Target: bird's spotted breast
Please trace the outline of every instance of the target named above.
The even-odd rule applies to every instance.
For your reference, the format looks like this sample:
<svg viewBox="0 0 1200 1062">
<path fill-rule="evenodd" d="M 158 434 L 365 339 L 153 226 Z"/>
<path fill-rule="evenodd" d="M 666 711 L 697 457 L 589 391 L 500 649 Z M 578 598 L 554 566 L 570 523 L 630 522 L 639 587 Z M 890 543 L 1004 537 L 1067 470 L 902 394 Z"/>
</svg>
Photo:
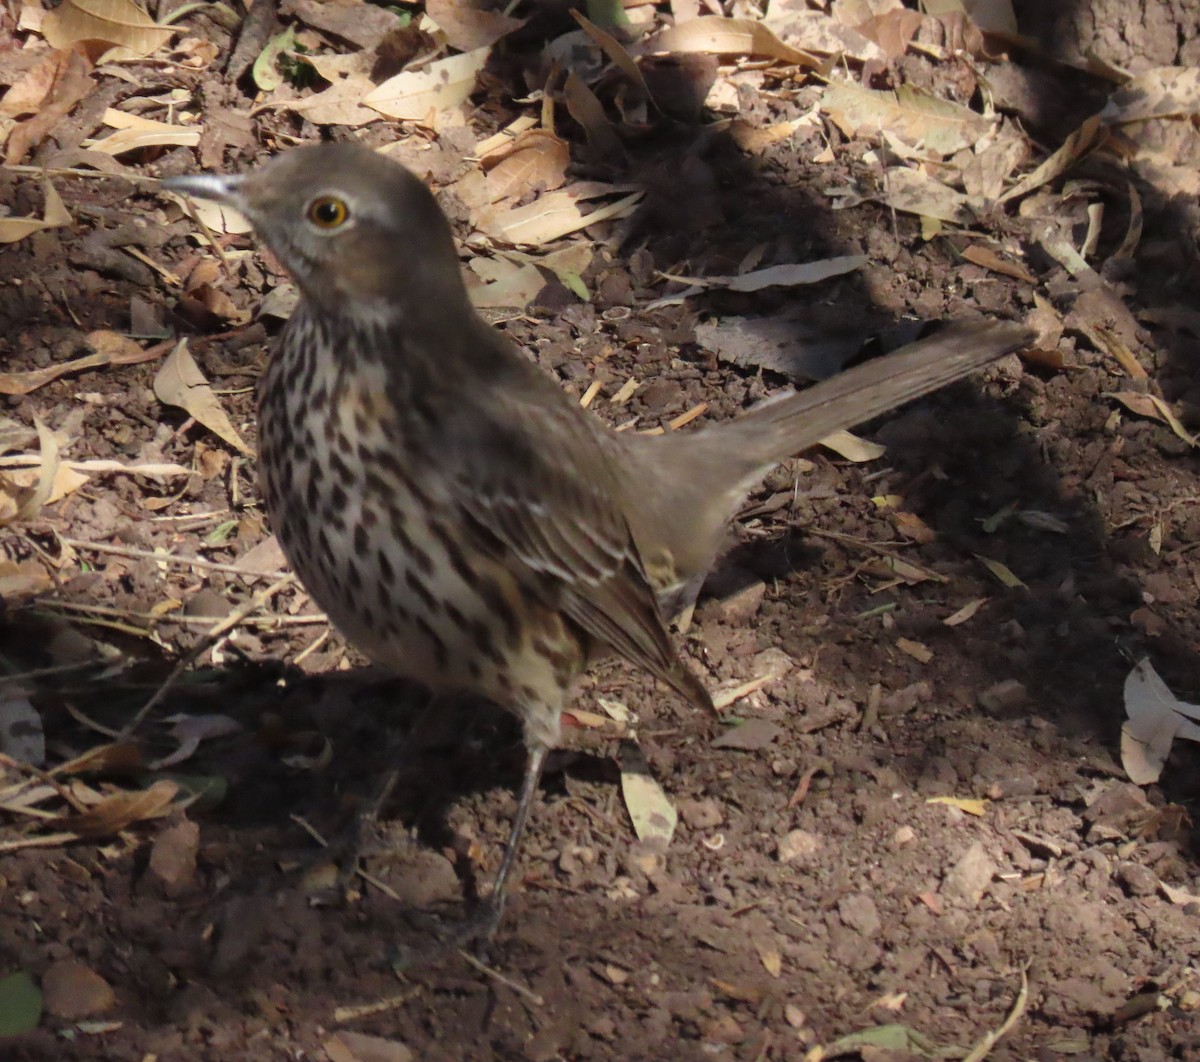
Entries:
<svg viewBox="0 0 1200 1062">
<path fill-rule="evenodd" d="M 550 744 L 557 740 L 561 696 L 584 663 L 580 643 L 557 612 L 535 602 L 496 556 L 469 546 L 479 532 L 455 503 L 438 469 L 437 456 L 424 450 L 407 412 L 393 401 L 388 387 L 396 384 L 381 360 L 348 358 L 322 324 L 301 313 L 294 317 L 264 376 L 260 398 L 260 442 L 263 488 L 269 515 L 283 549 L 310 593 L 344 635 L 374 661 L 434 688 L 464 688 L 521 711 L 528 728 Z"/>
</svg>

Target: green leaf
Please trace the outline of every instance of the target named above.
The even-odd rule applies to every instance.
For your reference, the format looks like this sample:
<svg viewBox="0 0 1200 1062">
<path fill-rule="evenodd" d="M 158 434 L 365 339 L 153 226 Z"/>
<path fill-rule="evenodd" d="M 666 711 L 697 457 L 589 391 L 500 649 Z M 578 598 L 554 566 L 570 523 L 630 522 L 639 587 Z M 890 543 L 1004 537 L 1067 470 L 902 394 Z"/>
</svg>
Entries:
<svg viewBox="0 0 1200 1062">
<path fill-rule="evenodd" d="M 43 994 L 26 971 L 20 971 L 0 980 L 0 1039 L 20 1035 L 37 1028 L 43 1011 Z"/>
<path fill-rule="evenodd" d="M 590 294 L 585 283 L 579 274 L 567 271 L 557 272 L 558 279 L 571 291 L 584 302 L 590 301 Z"/>
<path fill-rule="evenodd" d="M 268 92 L 277 89 L 282 83 L 283 77 L 278 68 L 278 60 L 283 53 L 292 50 L 295 45 L 295 28 L 290 26 L 268 42 L 253 64 L 252 75 L 255 85 L 262 91 Z"/>
<path fill-rule="evenodd" d="M 616 28 L 628 28 L 632 25 L 621 0 L 586 0 L 586 10 L 589 21 L 602 29 L 609 30 Z"/>
</svg>

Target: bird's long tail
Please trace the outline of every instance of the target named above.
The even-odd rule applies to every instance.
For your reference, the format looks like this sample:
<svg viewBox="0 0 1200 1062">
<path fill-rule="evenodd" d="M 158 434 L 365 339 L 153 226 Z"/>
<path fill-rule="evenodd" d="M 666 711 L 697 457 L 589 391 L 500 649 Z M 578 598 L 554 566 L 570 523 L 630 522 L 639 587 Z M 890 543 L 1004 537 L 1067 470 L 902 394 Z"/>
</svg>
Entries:
<svg viewBox="0 0 1200 1062">
<path fill-rule="evenodd" d="M 753 474 L 755 465 L 764 471 L 837 431 L 851 427 L 936 390 L 1029 343 L 1033 335 L 1023 327 L 1014 323 L 952 324 L 930 337 L 910 344 L 892 354 L 848 369 L 810 388 L 759 404 L 732 422 L 709 429 L 727 455 L 731 450 L 742 455 Z"/>
<path fill-rule="evenodd" d="M 649 466 L 643 475 L 629 477 L 629 482 L 657 486 L 626 506 L 635 535 L 651 566 L 657 564 L 674 577 L 657 579 L 666 610 L 706 571 L 719 547 L 724 525 L 770 468 L 839 430 L 850 428 L 961 378 L 1004 355 L 1028 345 L 1033 333 L 1016 323 L 955 323 L 890 355 L 857 366 L 804 390 L 764 402 L 731 421 L 714 424 L 695 432 L 680 432 L 627 444 L 626 459 Z"/>
</svg>

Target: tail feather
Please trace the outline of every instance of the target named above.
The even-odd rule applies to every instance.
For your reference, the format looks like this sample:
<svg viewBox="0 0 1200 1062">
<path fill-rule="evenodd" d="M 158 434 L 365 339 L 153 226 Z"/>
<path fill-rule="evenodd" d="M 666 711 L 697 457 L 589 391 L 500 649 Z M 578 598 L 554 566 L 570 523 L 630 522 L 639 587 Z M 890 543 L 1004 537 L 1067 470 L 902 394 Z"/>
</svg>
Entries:
<svg viewBox="0 0 1200 1062">
<path fill-rule="evenodd" d="M 948 384 L 1029 343 L 1033 334 L 1018 324 L 1000 323 L 987 325 L 959 324 L 948 326 L 931 337 L 906 346 L 891 355 L 856 366 L 803 391 L 761 404 L 732 422 L 713 430 L 719 436 L 724 450 L 738 450 L 748 463 L 764 470 L 813 445 L 834 432 L 855 426 Z"/>
<path fill-rule="evenodd" d="M 835 432 L 852 427 L 961 378 L 1004 355 L 1029 344 L 1033 333 L 1013 323 L 967 323 L 951 325 L 890 355 L 849 369 L 808 389 L 762 403 L 732 421 L 711 425 L 698 431 L 673 433 L 661 437 L 613 436 L 621 461 L 642 468 L 618 482 L 637 486 L 638 496 L 623 499 L 631 530 L 667 612 L 694 594 L 717 553 L 726 525 L 750 491 L 772 467 Z"/>
</svg>

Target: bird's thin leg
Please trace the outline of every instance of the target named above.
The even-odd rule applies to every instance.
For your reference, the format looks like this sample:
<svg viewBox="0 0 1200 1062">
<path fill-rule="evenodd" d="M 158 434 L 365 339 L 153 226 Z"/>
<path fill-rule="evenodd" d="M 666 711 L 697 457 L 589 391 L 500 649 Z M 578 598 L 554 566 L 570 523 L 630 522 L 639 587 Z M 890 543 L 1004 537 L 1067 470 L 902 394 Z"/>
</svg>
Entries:
<svg viewBox="0 0 1200 1062">
<path fill-rule="evenodd" d="M 502 862 L 495 878 L 491 894 L 486 902 L 487 916 L 485 932 L 481 934 L 481 939 L 489 939 L 494 933 L 503 915 L 510 875 L 515 864 L 530 810 L 536 797 L 548 749 L 543 743 L 532 743 L 529 747 L 527 764 L 519 796 L 517 809 Z"/>
<path fill-rule="evenodd" d="M 519 849 L 530 811 L 536 797 L 548 750 L 547 746 L 539 742 L 530 742 L 527 762 L 519 796 L 517 809 L 507 844 L 507 849 L 493 883 L 491 893 L 475 912 L 456 928 L 442 935 L 436 947 L 414 951 L 402 950 L 391 959 L 394 970 L 403 970 L 432 961 L 448 952 L 474 945 L 478 948 L 490 941 L 502 919 L 511 875 L 519 854 Z"/>
</svg>

